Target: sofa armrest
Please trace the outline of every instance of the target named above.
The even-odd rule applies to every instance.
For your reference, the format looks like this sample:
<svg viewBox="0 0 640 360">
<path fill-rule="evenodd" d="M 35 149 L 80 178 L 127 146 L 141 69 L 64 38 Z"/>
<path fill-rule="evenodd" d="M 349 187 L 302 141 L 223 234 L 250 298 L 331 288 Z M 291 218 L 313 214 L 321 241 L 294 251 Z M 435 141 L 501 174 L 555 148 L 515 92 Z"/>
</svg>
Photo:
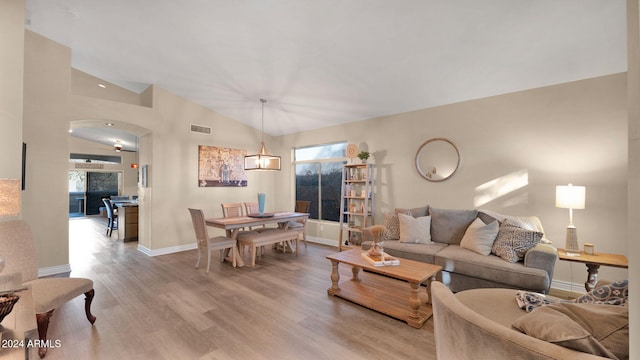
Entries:
<svg viewBox="0 0 640 360">
<path fill-rule="evenodd" d="M 556 261 L 558 257 L 556 248 L 548 244 L 539 243 L 525 253 L 524 262 L 524 266 L 528 267 L 541 269 L 547 272 L 549 279 L 549 288 L 553 275 Z M 549 289 L 546 290 L 547 294 Z"/>
</svg>

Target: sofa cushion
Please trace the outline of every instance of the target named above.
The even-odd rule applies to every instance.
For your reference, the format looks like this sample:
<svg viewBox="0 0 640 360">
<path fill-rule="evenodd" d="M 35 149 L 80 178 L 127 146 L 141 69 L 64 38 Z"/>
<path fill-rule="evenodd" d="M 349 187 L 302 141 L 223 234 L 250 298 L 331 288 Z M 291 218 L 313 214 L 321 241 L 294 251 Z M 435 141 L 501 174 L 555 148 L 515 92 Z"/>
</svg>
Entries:
<svg viewBox="0 0 640 360">
<path fill-rule="evenodd" d="M 595 304 L 557 303 L 539 308 L 516 320 L 513 324 L 514 328 L 530 336 L 562 346 L 584 352 L 610 358 L 628 359 L 629 355 L 629 324 L 627 307 Z"/>
<path fill-rule="evenodd" d="M 491 252 L 497 255 L 506 261 L 513 263 L 523 260 L 527 251 L 535 246 L 542 239 L 543 233 L 524 229 L 503 223 L 500 227 L 497 237 L 493 245 Z"/>
<path fill-rule="evenodd" d="M 463 237 L 466 230 L 470 224 L 474 221 L 477 216 L 477 210 L 463 210 L 441 209 L 431 207 L 429 210 L 431 217 L 431 237 L 432 241 L 441 243 L 458 245 Z"/>
<path fill-rule="evenodd" d="M 492 246 L 497 236 L 499 229 L 499 225 L 497 221 L 494 221 L 486 225 L 480 218 L 476 218 L 467 229 L 461 241 L 460 246 L 483 255 L 489 255 L 491 252 Z"/>
<path fill-rule="evenodd" d="M 479 210 L 477 216 L 486 224 L 488 224 L 494 221 L 496 221 L 500 224 L 505 220 L 504 216 L 502 216 L 496 213 L 489 214 L 484 210 Z"/>
<path fill-rule="evenodd" d="M 397 240 L 389 240 L 384 242 L 384 251 L 390 255 L 412 260 L 424 262 L 432 264 L 434 263 L 434 254 L 435 254 L 442 249 L 447 247 L 447 245 L 440 243 L 420 244 L 402 243 Z"/>
<path fill-rule="evenodd" d="M 514 321 L 527 314 L 526 312 L 518 307 L 514 298 L 517 290 L 501 288 L 490 288 L 486 289 L 476 289 L 466 290 L 455 293 L 455 297 L 466 306 L 477 313 L 507 328 L 511 328 Z"/>
<path fill-rule="evenodd" d="M 456 273 L 497 283 L 514 288 L 534 290 L 547 289 L 551 281 L 546 271 L 541 269 L 525 267 L 520 263 L 510 263 L 505 261 L 499 257 L 494 255 L 484 256 L 467 249 L 462 248 L 457 245 L 450 245 L 435 254 L 435 264 L 443 267 L 443 271 Z"/>
<path fill-rule="evenodd" d="M 400 242 L 405 243 L 424 244 L 428 244 L 432 243 L 430 234 L 431 216 L 424 216 L 416 218 L 408 215 L 398 214 L 400 226 Z"/>
<path fill-rule="evenodd" d="M 425 205 L 427 206 L 412 208 L 397 208 L 395 209 L 395 213 L 397 214 L 401 213 L 413 216 L 414 217 L 420 217 L 429 215 L 429 211 L 430 207 L 429 205 Z"/>
</svg>

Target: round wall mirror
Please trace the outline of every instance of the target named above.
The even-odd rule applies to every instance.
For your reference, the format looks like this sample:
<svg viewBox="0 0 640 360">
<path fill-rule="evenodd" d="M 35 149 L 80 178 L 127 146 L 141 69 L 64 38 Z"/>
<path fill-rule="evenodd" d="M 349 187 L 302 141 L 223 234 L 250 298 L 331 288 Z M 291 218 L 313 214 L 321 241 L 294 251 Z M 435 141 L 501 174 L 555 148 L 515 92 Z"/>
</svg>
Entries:
<svg viewBox="0 0 640 360">
<path fill-rule="evenodd" d="M 432 138 L 423 143 L 418 149 L 415 158 L 415 162 L 416 168 L 422 177 L 430 181 L 436 182 L 443 181 L 451 177 L 457 171 L 460 161 L 460 157 L 458 149 L 453 142 L 445 138 Z"/>
</svg>

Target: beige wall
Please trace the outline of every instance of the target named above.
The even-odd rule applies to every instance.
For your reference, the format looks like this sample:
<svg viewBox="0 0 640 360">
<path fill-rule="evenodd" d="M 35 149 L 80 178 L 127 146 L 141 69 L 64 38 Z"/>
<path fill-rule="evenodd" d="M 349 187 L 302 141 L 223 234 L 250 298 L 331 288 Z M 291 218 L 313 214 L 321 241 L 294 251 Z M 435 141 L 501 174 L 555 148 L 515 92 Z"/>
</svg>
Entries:
<svg viewBox="0 0 640 360">
<path fill-rule="evenodd" d="M 221 216 L 220 203 L 255 200 L 257 192 L 266 192 L 272 201 L 267 208 L 275 209 L 274 173 L 249 173 L 249 186 L 245 188 L 197 188 L 197 145 L 222 146 L 256 151 L 259 143 L 260 132 L 172 94 L 158 87 L 152 87 L 140 95 L 142 106 L 119 101 L 113 101 L 113 97 L 99 98 L 96 93 L 91 93 L 95 83 L 91 81 L 74 81 L 74 91 L 70 90 L 73 70 L 70 65 L 70 49 L 27 30 L 25 44 L 25 75 L 24 138 L 29 147 L 27 185 L 24 204 L 24 217 L 31 225 L 37 242 L 40 268 L 64 268 L 68 262 L 68 231 L 67 220 L 69 151 L 72 141 L 68 131 L 71 123 L 75 124 L 108 121 L 141 136 L 139 164 L 149 166 L 149 187 L 137 189 L 140 199 L 140 248 L 151 255 L 169 251 L 177 251 L 194 247 L 195 242 L 187 207 L 198 207 L 204 209 L 207 216 Z M 214 128 L 213 136 L 206 136 L 189 133 L 190 122 Z M 42 200 L 46 195 L 48 206 L 42 206 Z"/>
<path fill-rule="evenodd" d="M 553 207 L 555 185 L 570 183 L 587 186 L 587 209 L 576 211 L 575 218 L 581 243 L 592 242 L 598 251 L 625 252 L 627 233 L 627 178 L 626 75 L 620 74 L 400 114 L 276 138 L 265 138 L 270 151 L 283 156 L 283 171 L 278 173 L 250 172 L 248 188 L 197 188 L 197 145 L 210 145 L 257 150 L 260 132 L 156 87 L 150 89 L 140 97 L 153 108 L 91 97 L 71 93 L 69 86 L 71 70 L 69 49 L 27 31 L 25 67 L 25 137 L 31 149 L 28 167 L 34 175 L 25 204 L 25 219 L 40 219 L 33 225 L 41 248 L 49 255 L 41 259 L 41 267 L 61 265 L 67 262 L 67 233 L 65 211 L 52 214 L 39 205 L 44 189 L 58 207 L 66 207 L 66 176 L 68 149 L 68 123 L 84 119 L 107 119 L 135 125 L 150 131 L 141 142 L 140 163 L 149 165 L 149 188 L 139 189 L 141 200 L 141 246 L 150 252 L 182 249 L 194 245 L 186 207 L 202 207 L 209 216 L 221 216 L 219 203 L 254 200 L 256 192 L 267 192 L 267 209 L 293 209 L 293 176 L 288 165 L 292 147 L 345 140 L 356 144 L 367 143 L 378 169 L 376 219 L 380 224 L 384 212 L 400 206 L 407 207 L 428 204 L 445 208 L 472 208 L 480 185 L 498 179 L 507 179 L 514 174 L 526 174 L 528 182 L 526 186 L 479 207 L 516 215 L 538 215 L 545 225 L 548 237 L 558 246 L 563 246 L 568 211 Z M 462 158 L 460 170 L 450 180 L 442 183 L 429 183 L 419 177 L 413 166 L 413 157 L 418 146 L 427 139 L 436 136 L 449 137 L 459 146 Z M 559 261 L 555 278 L 559 282 L 581 284 L 586 274 L 583 267 Z M 337 243 L 337 227 L 334 223 L 310 226 L 310 236 Z M 211 137 L 189 133 L 190 122 L 214 128 Z M 602 268 L 602 278 L 626 278 L 624 270 Z"/>
<path fill-rule="evenodd" d="M 266 137 L 268 149 L 283 156 L 283 171 L 279 173 L 250 173 L 248 189 L 197 188 L 197 145 L 227 146 L 255 151 L 259 141 L 259 132 L 156 88 L 148 89 L 140 98 L 147 108 L 70 90 L 70 49 L 28 32 L 24 43 L 24 0 L 2 0 L 0 4 L 0 42 L 12 51 L 0 51 L 0 177 L 20 178 L 21 141 L 28 143 L 27 189 L 23 194 L 23 217 L 32 227 L 37 241 L 40 268 L 63 266 L 68 263 L 67 180 L 69 137 L 67 131 L 69 122 L 84 119 L 107 119 L 135 125 L 152 131 L 141 137 L 140 164 L 150 164 L 150 188 L 141 189 L 141 247 L 152 250 L 185 246 L 193 242 L 186 206 L 202 207 L 209 216 L 220 216 L 219 202 L 253 199 L 258 191 L 268 192 L 268 209 L 293 208 L 293 175 L 289 168 L 291 147 L 345 140 L 357 144 L 365 142 L 374 154 L 373 160 L 378 166 L 377 221 L 381 223 L 381 214 L 398 206 L 416 206 L 424 204 L 452 208 L 473 208 L 478 185 L 522 170 L 530 180 L 525 187 L 481 207 L 516 215 L 538 214 L 555 245 L 562 246 L 567 218 L 566 210 L 553 208 L 553 190 L 556 185 L 570 182 L 587 186 L 587 208 L 574 213 L 581 243 L 592 242 L 598 251 L 629 253 L 632 274 L 638 274 L 640 247 L 637 237 L 640 220 L 637 205 L 640 201 L 640 80 L 637 0 L 629 0 L 629 75 L 615 75 L 380 118 L 336 127 L 275 138 Z M 448 136 L 461 148 L 462 162 L 459 172 L 449 181 L 437 185 L 420 179 L 411 165 L 415 150 L 426 139 L 435 136 Z M 585 279 L 584 267 L 558 262 L 555 280 L 579 284 Z M 185 125 L 191 122 L 214 127 L 214 135 L 209 137 L 188 133 Z M 312 236 L 336 240 L 336 226 L 311 226 Z M 615 279 L 627 276 L 624 270 L 602 268 L 601 278 Z M 640 318 L 638 310 L 632 307 L 632 339 L 640 332 Z M 639 297 L 640 278 L 632 277 L 631 297 Z M 637 344 L 631 343 L 632 359 L 640 353 Z M 627 80 L 629 105 L 628 124 L 626 118 Z"/>
<path fill-rule="evenodd" d="M 543 222 L 547 236 L 557 247 L 563 247 L 569 210 L 555 208 L 555 186 L 570 183 L 587 186 L 586 210 L 575 210 L 574 221 L 578 229 L 579 241 L 594 243 L 597 251 L 625 253 L 627 246 L 627 146 L 626 73 L 597 78 L 514 93 L 390 116 L 286 136 L 281 141 L 291 147 L 333 142 L 343 140 L 357 144 L 366 143 L 377 167 L 376 190 L 376 223 L 382 223 L 383 213 L 398 207 L 414 207 L 426 205 L 445 208 L 484 208 L 512 215 L 537 215 Z M 461 153 L 461 164 L 457 173 L 449 180 L 439 183 L 430 183 L 420 177 L 414 167 L 415 152 L 424 141 L 433 137 L 446 137 L 456 143 Z M 473 200 L 482 193 L 477 187 L 495 180 L 510 183 L 516 173 L 528 176 L 528 185 L 483 205 L 476 205 Z M 584 290 L 581 284 L 587 279 L 584 265 L 557 262 L 554 279 L 557 285 L 577 284 L 576 291 Z M 317 224 L 309 226 L 312 236 L 329 237 L 336 241 L 337 226 L 325 223 L 321 232 Z M 627 272 L 621 269 L 601 268 L 601 277 L 608 279 L 627 278 Z M 286 188 L 292 188 L 293 175 L 286 169 Z"/>
<path fill-rule="evenodd" d="M 639 304 L 640 292 L 640 243 L 638 235 L 640 231 L 640 190 L 640 8 L 638 0 L 629 0 L 627 4 L 628 48 L 628 127 L 629 149 L 628 176 L 629 191 L 628 200 L 628 250 L 630 265 L 629 269 L 630 279 L 630 296 L 633 304 Z M 640 339 L 640 310 L 637 306 L 630 306 L 630 339 Z M 640 343 L 631 341 L 630 346 L 630 359 L 640 359 Z"/>
<path fill-rule="evenodd" d="M 0 179 L 21 179 L 22 139 L 23 93 L 23 80 L 22 76 L 24 63 L 24 0 L 2 0 L 0 4 L 0 43 L 3 47 L 0 51 L 0 173 Z"/>
<path fill-rule="evenodd" d="M 140 94 L 133 92 L 111 83 L 76 69 L 71 69 L 71 93 L 91 97 L 136 105 L 143 105 Z M 100 83 L 105 86 L 104 88 L 99 86 Z"/>
<path fill-rule="evenodd" d="M 150 160 L 150 188 L 146 190 L 153 192 L 152 222 L 154 249 L 190 245 L 195 242 L 193 231 L 187 208 L 192 207 L 202 208 L 207 216 L 222 216 L 220 203 L 227 202 L 255 201 L 258 192 L 266 192 L 269 199 L 275 199 L 274 182 L 274 174 L 255 172 L 248 174 L 248 187 L 232 188 L 201 188 L 197 186 L 198 166 L 198 146 L 203 145 L 245 149 L 251 152 L 256 151 L 259 144 L 260 134 L 257 130 L 172 94 L 158 87 L 154 87 L 153 96 L 154 110 L 158 116 L 153 126 L 151 140 L 153 144 L 152 162 Z M 203 135 L 190 132 L 190 123 L 212 127 L 213 135 Z M 211 235 L 220 235 L 223 233 L 212 228 Z M 268 202 L 268 209 L 274 209 L 275 202 Z M 162 233 L 162 239 L 157 235 Z"/>
<path fill-rule="evenodd" d="M 69 135 L 68 131 L 69 107 L 70 50 L 27 31 L 25 37 L 24 102 L 23 139 L 27 146 L 26 189 L 23 193 L 23 218 L 31 227 L 37 246 L 39 264 L 40 268 L 63 267 L 68 263 L 68 165 Z"/>
</svg>

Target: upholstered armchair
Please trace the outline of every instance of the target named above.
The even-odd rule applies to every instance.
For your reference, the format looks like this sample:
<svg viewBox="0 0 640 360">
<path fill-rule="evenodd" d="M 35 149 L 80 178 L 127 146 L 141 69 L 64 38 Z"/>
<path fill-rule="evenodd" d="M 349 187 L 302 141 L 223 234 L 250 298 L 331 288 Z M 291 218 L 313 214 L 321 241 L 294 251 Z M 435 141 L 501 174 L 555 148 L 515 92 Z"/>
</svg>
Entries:
<svg viewBox="0 0 640 360">
<path fill-rule="evenodd" d="M 520 332 L 512 328 L 513 323 L 527 313 L 519 308 L 515 298 L 516 290 L 501 288 L 487 288 L 462 291 L 455 294 L 441 282 L 433 281 L 431 287 L 436 354 L 437 360 L 461 359 L 520 359 L 524 360 L 563 359 L 605 359 L 602 357 L 574 350 L 561 346 L 557 343 L 547 342 Z M 581 340 L 580 336 L 574 339 Z"/>
<path fill-rule="evenodd" d="M 82 294 L 85 294 L 85 310 L 88 321 L 92 324 L 97 320 L 91 313 L 90 309 L 92 300 L 94 296 L 93 281 L 85 278 L 38 278 L 38 265 L 35 245 L 30 228 L 25 221 L 0 221 L 0 251 L 6 258 L 6 265 L 3 274 L 21 273 L 23 284 L 31 287 L 36 315 L 39 337 L 42 343 L 46 343 L 48 325 L 54 310 L 68 301 Z M 47 347 L 42 347 L 37 350 L 42 359 L 47 353 Z"/>
</svg>

